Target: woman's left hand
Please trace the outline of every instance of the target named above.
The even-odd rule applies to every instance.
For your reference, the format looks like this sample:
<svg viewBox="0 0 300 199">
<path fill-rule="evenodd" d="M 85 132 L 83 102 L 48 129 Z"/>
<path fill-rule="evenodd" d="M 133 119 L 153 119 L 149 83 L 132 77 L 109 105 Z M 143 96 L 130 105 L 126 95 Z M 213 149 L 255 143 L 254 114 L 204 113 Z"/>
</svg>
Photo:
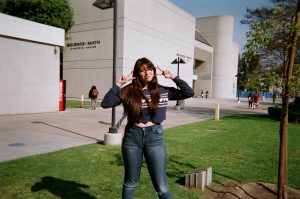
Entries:
<svg viewBox="0 0 300 199">
<path fill-rule="evenodd" d="M 161 75 L 162 75 L 166 78 L 170 79 L 174 79 L 176 76 L 170 71 L 166 69 L 162 69 L 158 66 L 157 65 L 157 69 L 161 71 Z"/>
</svg>

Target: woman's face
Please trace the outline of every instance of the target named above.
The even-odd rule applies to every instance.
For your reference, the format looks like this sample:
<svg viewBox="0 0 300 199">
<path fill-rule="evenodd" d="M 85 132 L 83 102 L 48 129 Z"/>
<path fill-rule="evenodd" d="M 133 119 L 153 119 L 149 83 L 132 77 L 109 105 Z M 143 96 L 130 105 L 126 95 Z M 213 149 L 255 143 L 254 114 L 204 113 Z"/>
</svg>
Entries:
<svg viewBox="0 0 300 199">
<path fill-rule="evenodd" d="M 154 69 L 144 64 L 140 67 L 139 71 L 139 75 L 141 80 L 145 83 L 151 82 L 155 74 Z"/>
</svg>

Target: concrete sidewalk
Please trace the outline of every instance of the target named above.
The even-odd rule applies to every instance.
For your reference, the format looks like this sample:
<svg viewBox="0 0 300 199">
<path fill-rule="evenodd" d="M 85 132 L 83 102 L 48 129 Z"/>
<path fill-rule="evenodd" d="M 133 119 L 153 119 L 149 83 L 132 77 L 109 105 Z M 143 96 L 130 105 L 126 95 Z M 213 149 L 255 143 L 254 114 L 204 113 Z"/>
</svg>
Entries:
<svg viewBox="0 0 300 199">
<path fill-rule="evenodd" d="M 18 115 L 0 116 L 0 162 L 38 154 L 51 152 L 71 147 L 94 143 L 103 143 L 104 135 L 109 129 L 111 120 L 111 109 L 103 109 L 99 107 L 95 110 L 85 109 L 68 109 L 62 112 L 34 114 Z M 185 101 L 184 109 L 176 110 L 173 108 L 176 102 L 170 102 L 167 114 L 167 120 L 163 122 L 163 127 L 168 128 L 214 118 L 216 103 L 220 103 L 220 117 L 238 113 L 254 114 L 252 113 L 267 114 L 266 107 L 271 106 L 270 102 L 261 103 L 259 109 L 253 110 L 248 108 L 247 101 L 242 101 L 238 104 L 236 100 L 209 100 L 197 98 L 191 98 Z M 120 105 L 116 110 L 117 121 L 121 117 L 123 109 Z M 123 133 L 125 127 L 121 126 L 119 131 Z"/>
</svg>

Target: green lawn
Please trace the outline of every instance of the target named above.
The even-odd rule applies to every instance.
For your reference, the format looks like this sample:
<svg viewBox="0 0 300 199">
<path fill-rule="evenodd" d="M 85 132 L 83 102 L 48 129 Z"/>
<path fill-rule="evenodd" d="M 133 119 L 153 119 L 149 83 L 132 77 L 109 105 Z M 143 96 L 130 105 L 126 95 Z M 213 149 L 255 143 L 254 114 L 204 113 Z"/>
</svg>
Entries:
<svg viewBox="0 0 300 199">
<path fill-rule="evenodd" d="M 213 166 L 213 183 L 223 183 L 229 181 L 255 181 L 277 183 L 277 174 L 279 143 L 279 122 L 269 119 L 265 116 L 255 115 L 236 115 L 223 118 L 219 121 L 205 121 L 165 130 L 165 138 L 168 152 L 167 173 L 174 199 L 180 199 L 203 198 L 204 192 L 193 189 L 188 189 L 183 186 L 185 174 L 195 168 Z M 46 199 L 50 198 L 91 199 L 95 198 L 112 199 L 120 198 L 123 174 L 123 165 L 120 147 L 112 147 L 96 144 L 67 149 L 57 152 L 23 158 L 16 160 L 0 163 L 0 170 L 1 198 L 29 198 Z M 289 124 L 288 179 L 288 186 L 300 189 L 300 124 Z M 142 170 L 141 182 L 136 193 L 136 199 L 151 199 L 156 198 L 145 164 Z"/>
<path fill-rule="evenodd" d="M 69 108 L 81 108 L 81 102 L 80 100 L 66 100 L 66 106 L 67 110 Z M 83 100 L 83 106 L 82 108 L 91 108 L 91 102 L 89 100 L 85 100 L 84 102 Z M 99 102 L 98 103 L 99 105 Z"/>
</svg>

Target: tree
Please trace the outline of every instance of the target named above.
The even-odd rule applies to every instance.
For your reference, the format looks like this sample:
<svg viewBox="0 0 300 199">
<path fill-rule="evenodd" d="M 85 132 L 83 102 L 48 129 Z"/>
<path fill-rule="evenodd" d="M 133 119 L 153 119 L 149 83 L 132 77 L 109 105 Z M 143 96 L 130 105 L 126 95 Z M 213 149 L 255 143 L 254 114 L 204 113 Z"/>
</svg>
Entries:
<svg viewBox="0 0 300 199">
<path fill-rule="evenodd" d="M 264 6 L 260 8 L 252 9 L 247 8 L 247 14 L 244 15 L 245 19 L 240 22 L 243 24 L 247 24 L 250 26 L 250 30 L 247 34 L 247 42 L 245 46 L 245 53 L 241 56 L 245 61 L 246 65 L 255 62 L 259 59 L 259 63 L 257 68 L 253 67 L 249 69 L 245 78 L 249 81 L 256 73 L 262 81 L 267 82 L 268 85 L 272 85 L 283 89 L 283 80 L 284 69 L 288 59 L 288 53 L 287 49 L 290 44 L 289 37 L 291 26 L 291 16 L 293 16 L 296 6 L 296 0 L 269 0 L 274 5 L 271 7 Z M 291 94 L 295 96 L 300 88 L 299 80 L 300 76 L 298 67 L 300 59 L 299 49 L 296 53 L 295 63 L 296 67 L 294 67 L 293 75 L 294 79 L 291 84 L 293 89 Z M 278 77 L 274 78 L 271 74 L 277 74 Z M 298 41 L 297 45 L 299 45 Z"/>
<path fill-rule="evenodd" d="M 10 15 L 29 20 L 44 24 L 53 26 L 67 30 L 73 25 L 73 11 L 69 5 L 68 0 L 0 0 L 0 8 L 1 12 Z"/>
<path fill-rule="evenodd" d="M 296 1 L 288 0 L 272 0 L 272 2 L 279 3 L 273 10 L 263 7 L 260 12 L 254 12 L 254 17 L 248 16 L 250 26 L 250 30 L 247 34 L 247 43 L 245 47 L 244 57 L 246 61 L 252 60 L 255 56 L 260 56 L 260 62 L 266 72 L 267 70 L 270 78 L 274 74 L 278 74 L 282 80 L 281 85 L 283 89 L 282 102 L 282 111 L 280 123 L 280 144 L 278 174 L 278 199 L 287 198 L 287 145 L 288 123 L 288 116 L 289 98 L 293 95 L 292 91 L 299 92 L 299 64 L 299 41 L 300 19 L 300 0 L 295 5 Z M 269 78 L 268 77 L 269 81 L 275 81 Z M 261 20 L 263 16 L 264 20 Z"/>
<path fill-rule="evenodd" d="M 299 42 L 300 18 L 300 0 L 298 0 L 297 10 L 293 16 L 291 23 L 290 36 L 290 44 L 288 47 L 288 57 L 287 62 L 285 66 L 284 81 L 284 94 L 282 98 L 283 103 L 282 104 L 283 109 L 282 116 L 280 123 L 280 147 L 279 160 L 278 183 L 278 199 L 288 199 L 287 186 L 287 151 L 288 117 L 288 112 L 289 100 L 291 89 L 292 84 L 293 70 L 297 45 Z"/>
<path fill-rule="evenodd" d="M 243 89 L 250 90 L 261 90 L 261 86 L 260 82 L 261 82 L 262 67 L 260 63 L 259 62 L 259 56 L 253 56 L 251 60 L 246 60 L 245 57 L 243 57 L 239 58 L 239 71 L 241 71 L 241 75 L 242 74 L 240 78 L 240 84 L 241 84 Z"/>
</svg>

